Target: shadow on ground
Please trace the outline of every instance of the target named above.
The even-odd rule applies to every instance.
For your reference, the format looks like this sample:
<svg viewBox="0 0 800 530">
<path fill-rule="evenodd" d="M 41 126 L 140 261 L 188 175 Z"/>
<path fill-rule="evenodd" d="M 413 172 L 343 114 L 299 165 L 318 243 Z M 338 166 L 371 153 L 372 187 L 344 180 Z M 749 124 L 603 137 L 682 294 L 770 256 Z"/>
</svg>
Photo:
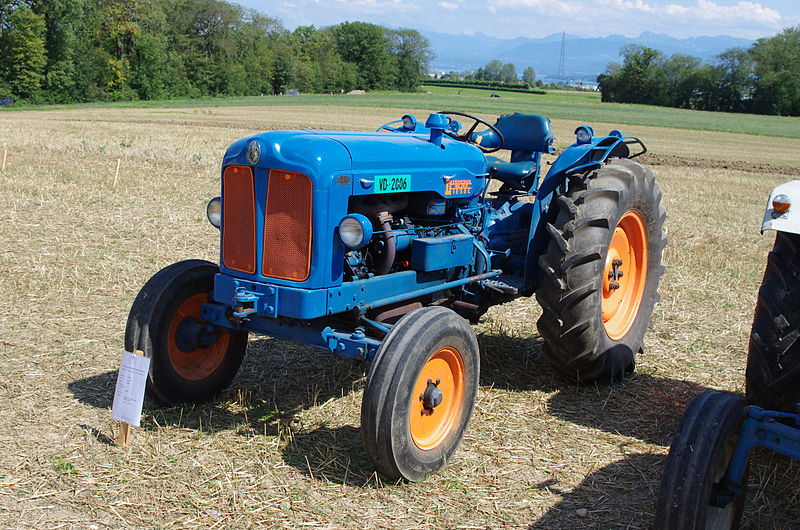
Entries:
<svg viewBox="0 0 800 530">
<path fill-rule="evenodd" d="M 616 433 L 666 447 L 670 443 L 681 417 L 692 400 L 699 394 L 712 388 L 687 381 L 661 377 L 640 373 L 632 373 L 624 381 L 606 385 L 574 385 L 560 390 L 548 400 L 547 408 L 549 413 L 563 420 L 612 433 Z"/>
<path fill-rule="evenodd" d="M 660 480 L 661 471 L 665 457 L 660 455 L 639 454 L 633 455 L 608 465 L 590 474 L 575 488 L 568 492 L 561 492 L 551 484 L 540 484 L 540 489 L 545 488 L 561 496 L 561 500 L 536 521 L 529 526 L 529 530 L 577 528 L 648 528 L 653 518 L 656 494 Z"/>
<path fill-rule="evenodd" d="M 540 490 L 545 488 L 561 497 L 557 504 L 529 526 L 529 530 L 575 528 L 652 528 L 666 455 L 636 454 L 610 464 L 590 474 L 575 488 L 568 492 L 559 491 L 556 481 L 539 485 Z M 780 529 L 797 528 L 800 520 L 800 504 L 796 501 L 800 495 L 800 463 L 773 452 L 757 449 L 751 456 L 750 476 L 741 528 Z"/>
<path fill-rule="evenodd" d="M 268 338 L 259 338 L 248 343 L 248 352 L 234 381 L 218 398 L 208 403 L 165 406 L 152 398 L 146 396 L 141 427 L 146 430 L 174 426 L 212 432 L 235 429 L 245 435 L 256 433 L 277 436 L 282 426 L 290 425 L 298 413 L 333 398 L 339 398 L 357 389 L 364 379 L 366 366 L 330 354 L 318 349 Z M 68 388 L 79 402 L 92 407 L 111 409 L 118 371 L 114 370 L 68 383 Z"/>
<path fill-rule="evenodd" d="M 308 430 L 293 425 L 298 412 L 361 389 L 369 364 L 351 362 L 318 349 L 270 338 L 258 338 L 250 341 L 247 355 L 231 387 L 216 400 L 208 403 L 165 407 L 150 398 L 146 399 L 142 429 L 156 429 L 168 426 L 197 429 L 209 433 L 232 429 L 243 435 L 260 434 L 284 438 L 283 455 L 286 462 L 303 473 L 323 480 L 360 486 L 376 482 L 372 467 L 363 451 L 359 427 L 350 425 L 332 428 L 325 425 Z M 543 356 L 541 339 L 536 336 L 524 337 L 510 336 L 501 331 L 492 331 L 478 336 L 481 349 L 481 386 L 520 391 L 541 391 L 552 395 L 547 404 L 549 413 L 564 420 L 666 446 L 684 410 L 693 397 L 707 388 L 695 384 L 643 374 L 633 374 L 623 382 L 605 386 L 577 385 L 557 373 Z M 69 383 L 68 387 L 78 401 L 93 407 L 111 409 L 117 372 L 111 371 Z M 90 426 L 81 426 L 95 433 L 95 438 L 104 443 L 104 435 Z"/>
</svg>

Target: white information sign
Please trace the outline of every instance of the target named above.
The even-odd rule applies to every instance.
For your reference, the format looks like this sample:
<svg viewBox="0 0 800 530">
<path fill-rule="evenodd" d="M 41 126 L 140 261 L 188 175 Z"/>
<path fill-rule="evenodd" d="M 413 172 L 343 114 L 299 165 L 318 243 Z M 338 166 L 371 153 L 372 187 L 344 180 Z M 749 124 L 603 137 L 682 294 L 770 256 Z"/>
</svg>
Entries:
<svg viewBox="0 0 800 530">
<path fill-rule="evenodd" d="M 143 405 L 146 382 L 149 368 L 150 358 L 124 351 L 116 386 L 112 408 L 112 418 L 126 423 L 133 426 L 139 427 Z"/>
</svg>

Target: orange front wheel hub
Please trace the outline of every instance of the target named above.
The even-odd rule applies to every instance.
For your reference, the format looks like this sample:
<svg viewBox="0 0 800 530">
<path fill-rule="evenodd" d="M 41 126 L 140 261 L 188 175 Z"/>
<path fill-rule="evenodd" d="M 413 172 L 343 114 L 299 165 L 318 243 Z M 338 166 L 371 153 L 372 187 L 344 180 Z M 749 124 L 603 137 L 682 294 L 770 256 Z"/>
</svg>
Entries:
<svg viewBox="0 0 800 530">
<path fill-rule="evenodd" d="M 460 353 L 454 347 L 443 347 L 427 360 L 416 382 L 411 399 L 409 420 L 411 437 L 415 445 L 422 450 L 430 450 L 440 445 L 451 431 L 458 426 L 464 394 L 465 378 L 464 364 Z"/>
<path fill-rule="evenodd" d="M 183 337 L 187 332 L 188 326 L 200 329 L 205 323 L 201 318 L 202 303 L 207 302 L 208 295 L 203 293 L 191 296 L 178 307 L 171 320 L 167 338 L 167 351 L 170 363 L 174 371 L 182 378 L 193 381 L 197 381 L 207 378 L 217 370 L 227 355 L 230 339 L 230 334 L 224 330 L 217 331 L 218 335 L 209 341 L 188 341 Z M 186 346 L 186 342 L 193 342 L 192 348 Z"/>
<path fill-rule="evenodd" d="M 625 336 L 635 321 L 642 299 L 647 273 L 647 235 L 644 221 L 638 212 L 631 210 L 624 214 L 614 230 L 608 250 L 603 274 L 602 305 L 602 315 L 605 331 L 612 340 L 619 340 Z"/>
</svg>

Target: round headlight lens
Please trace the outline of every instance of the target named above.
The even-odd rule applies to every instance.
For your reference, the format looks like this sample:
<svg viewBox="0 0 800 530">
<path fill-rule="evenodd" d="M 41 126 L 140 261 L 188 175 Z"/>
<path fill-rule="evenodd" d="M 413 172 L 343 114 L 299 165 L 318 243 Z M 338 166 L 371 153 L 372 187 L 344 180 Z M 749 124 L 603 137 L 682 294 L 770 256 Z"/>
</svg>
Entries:
<svg viewBox="0 0 800 530">
<path fill-rule="evenodd" d="M 588 130 L 584 127 L 580 127 L 575 131 L 577 143 L 582 144 L 589 143 L 591 139 L 591 136 Z"/>
<path fill-rule="evenodd" d="M 372 236 L 372 226 L 370 221 L 364 216 L 360 214 L 350 214 L 341 221 L 339 225 L 339 235 L 345 245 L 352 249 L 357 249 L 362 247 L 368 243 Z"/>
<path fill-rule="evenodd" d="M 258 163 L 260 159 L 261 151 L 260 145 L 258 141 L 254 140 L 249 143 L 247 150 L 247 158 L 250 163 L 254 165 Z"/>
<path fill-rule="evenodd" d="M 210 200 L 207 206 L 207 216 L 210 223 L 215 227 L 219 229 L 221 227 L 222 217 L 222 205 L 220 196 Z"/>
<path fill-rule="evenodd" d="M 414 130 L 416 127 L 416 121 L 413 115 L 404 115 L 402 119 L 403 127 L 408 130 Z"/>
</svg>

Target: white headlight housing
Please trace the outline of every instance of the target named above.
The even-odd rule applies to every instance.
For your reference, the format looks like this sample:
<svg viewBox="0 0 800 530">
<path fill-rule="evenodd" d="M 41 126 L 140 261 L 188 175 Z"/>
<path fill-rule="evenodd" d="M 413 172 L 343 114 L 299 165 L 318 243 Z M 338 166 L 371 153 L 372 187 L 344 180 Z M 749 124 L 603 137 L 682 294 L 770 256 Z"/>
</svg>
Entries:
<svg viewBox="0 0 800 530">
<path fill-rule="evenodd" d="M 206 212 L 209 222 L 215 227 L 219 229 L 221 227 L 222 217 L 222 203 L 220 197 L 216 197 L 209 201 Z"/>
</svg>

